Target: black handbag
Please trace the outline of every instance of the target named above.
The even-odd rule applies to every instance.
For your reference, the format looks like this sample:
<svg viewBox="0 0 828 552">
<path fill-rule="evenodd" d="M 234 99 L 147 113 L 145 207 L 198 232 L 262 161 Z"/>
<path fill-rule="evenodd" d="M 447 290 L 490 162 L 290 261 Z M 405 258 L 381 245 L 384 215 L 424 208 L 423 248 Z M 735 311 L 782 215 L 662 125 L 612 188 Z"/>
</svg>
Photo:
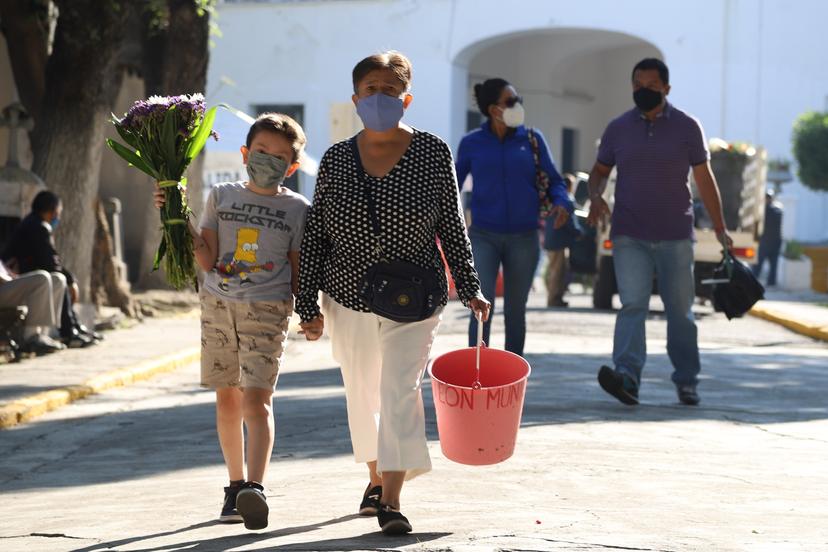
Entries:
<svg viewBox="0 0 828 552">
<path fill-rule="evenodd" d="M 421 321 L 431 317 L 437 310 L 442 294 L 442 290 L 434 270 L 401 260 L 388 260 L 382 248 L 380 241 L 381 233 L 376 208 L 360 157 L 355 136 L 351 142 L 359 178 L 363 188 L 371 221 L 375 245 L 374 250 L 377 262 L 368 269 L 362 280 L 359 295 L 362 301 L 371 312 L 394 321 L 404 323 Z"/>
<path fill-rule="evenodd" d="M 713 300 L 714 310 L 718 312 L 724 312 L 728 320 L 740 317 L 750 310 L 755 303 L 764 297 L 764 288 L 754 275 L 750 267 L 743 262 L 733 257 L 725 247 L 724 259 L 714 270 L 712 279 L 702 281 L 702 283 L 713 284 Z"/>
</svg>

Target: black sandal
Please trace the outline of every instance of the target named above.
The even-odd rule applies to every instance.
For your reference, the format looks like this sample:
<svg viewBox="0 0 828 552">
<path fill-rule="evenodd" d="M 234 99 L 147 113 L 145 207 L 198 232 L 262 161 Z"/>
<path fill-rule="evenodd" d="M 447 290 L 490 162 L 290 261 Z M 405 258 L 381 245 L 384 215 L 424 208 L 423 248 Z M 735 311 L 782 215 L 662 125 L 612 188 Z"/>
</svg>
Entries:
<svg viewBox="0 0 828 552">
<path fill-rule="evenodd" d="M 399 510 L 395 510 L 389 505 L 381 505 L 378 514 L 378 521 L 382 532 L 387 535 L 403 535 L 412 531 L 412 527 L 409 521 Z"/>
<path fill-rule="evenodd" d="M 369 517 L 376 516 L 380 508 L 380 501 L 382 494 L 382 488 L 380 485 L 371 487 L 370 482 L 359 507 L 359 515 Z"/>
</svg>

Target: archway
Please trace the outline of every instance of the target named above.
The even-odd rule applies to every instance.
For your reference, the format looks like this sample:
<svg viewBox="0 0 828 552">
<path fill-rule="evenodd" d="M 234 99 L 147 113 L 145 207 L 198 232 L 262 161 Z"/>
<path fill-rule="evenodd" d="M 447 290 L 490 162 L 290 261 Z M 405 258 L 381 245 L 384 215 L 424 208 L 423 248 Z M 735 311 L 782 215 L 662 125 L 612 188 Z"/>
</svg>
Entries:
<svg viewBox="0 0 828 552">
<path fill-rule="evenodd" d="M 463 133 L 479 124 L 480 117 L 473 99 L 473 85 L 491 77 L 502 77 L 513 83 L 525 100 L 527 125 L 539 128 L 546 137 L 555 160 L 561 170 L 588 170 L 594 161 L 597 141 L 606 125 L 611 119 L 631 107 L 630 71 L 637 61 L 646 57 L 664 58 L 662 52 L 648 41 L 624 33 L 592 29 L 556 28 L 526 31 L 485 38 L 461 50 L 454 58 L 454 105 L 453 136 L 456 144 Z"/>
</svg>

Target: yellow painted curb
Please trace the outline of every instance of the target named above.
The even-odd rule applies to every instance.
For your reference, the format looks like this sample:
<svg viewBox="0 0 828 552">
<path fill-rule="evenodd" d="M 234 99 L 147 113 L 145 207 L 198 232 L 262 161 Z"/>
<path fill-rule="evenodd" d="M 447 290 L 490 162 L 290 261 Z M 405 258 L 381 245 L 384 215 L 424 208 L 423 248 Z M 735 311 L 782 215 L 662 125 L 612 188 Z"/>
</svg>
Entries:
<svg viewBox="0 0 828 552">
<path fill-rule="evenodd" d="M 779 324 L 797 333 L 828 342 L 828 326 L 822 326 L 814 324 L 808 324 L 774 310 L 766 308 L 756 305 L 748 313 L 759 318 Z"/>
<path fill-rule="evenodd" d="M 129 385 L 136 382 L 149 379 L 159 374 L 169 372 L 198 361 L 200 357 L 200 347 L 195 347 L 129 367 L 113 370 L 90 378 L 82 384 L 63 387 L 27 396 L 8 403 L 0 403 L 0 429 L 9 428 L 92 394 L 99 393 L 110 388 Z"/>
</svg>

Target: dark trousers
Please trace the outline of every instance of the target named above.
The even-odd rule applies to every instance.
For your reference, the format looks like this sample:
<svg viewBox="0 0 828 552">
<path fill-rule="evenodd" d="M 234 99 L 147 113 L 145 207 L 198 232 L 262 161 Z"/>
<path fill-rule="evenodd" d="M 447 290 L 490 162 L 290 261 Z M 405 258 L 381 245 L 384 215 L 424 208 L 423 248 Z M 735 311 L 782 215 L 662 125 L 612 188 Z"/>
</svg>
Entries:
<svg viewBox="0 0 828 552">
<path fill-rule="evenodd" d="M 72 334 L 73 329 L 77 328 L 79 324 L 78 320 L 73 308 L 69 292 L 68 288 L 64 294 L 60 325 L 60 333 L 61 337 L 67 337 Z"/>
<path fill-rule="evenodd" d="M 757 262 L 752 268 L 754 275 L 758 277 L 762 270 L 765 261 L 767 260 L 769 264 L 769 271 L 766 283 L 769 286 L 776 286 L 778 261 L 781 248 L 781 244 L 764 244 L 760 242 L 757 258 Z"/>
</svg>

